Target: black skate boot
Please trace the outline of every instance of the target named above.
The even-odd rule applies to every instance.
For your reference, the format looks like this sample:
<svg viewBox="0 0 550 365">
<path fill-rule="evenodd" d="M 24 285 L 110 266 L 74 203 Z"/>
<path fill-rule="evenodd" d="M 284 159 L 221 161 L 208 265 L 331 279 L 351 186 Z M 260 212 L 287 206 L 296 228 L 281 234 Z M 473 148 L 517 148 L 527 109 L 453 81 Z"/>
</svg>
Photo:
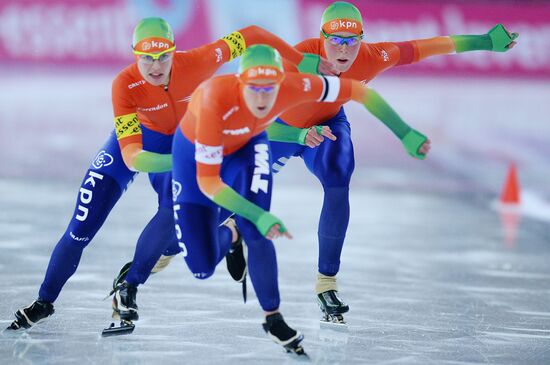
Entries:
<svg viewBox="0 0 550 365">
<path fill-rule="evenodd" d="M 46 302 L 39 298 L 32 303 L 30 305 L 19 310 L 15 314 L 15 319 L 12 323 L 6 330 L 12 330 L 27 329 L 45 320 L 54 314 L 54 308 L 52 303 Z"/>
<path fill-rule="evenodd" d="M 266 323 L 262 324 L 264 330 L 271 339 L 278 344 L 282 345 L 285 348 L 286 352 L 291 352 L 300 355 L 307 356 L 303 348 L 300 344 L 304 337 L 301 333 L 289 327 L 284 320 L 282 315 L 279 313 L 275 313 L 266 317 Z"/>
<path fill-rule="evenodd" d="M 246 247 L 244 244 L 242 237 L 234 220 L 231 216 L 223 223 L 233 225 L 237 231 L 238 238 L 236 242 L 232 243 L 232 247 L 229 252 L 225 257 L 228 271 L 233 279 L 234 280 L 240 283 L 243 283 L 243 298 L 245 303 L 247 298 L 246 281 L 247 272 L 246 251 Z"/>
<path fill-rule="evenodd" d="M 137 291 L 137 287 L 128 283 L 125 281 L 117 285 L 117 286 L 114 290 L 113 303 L 112 301 L 114 314 L 113 315 L 114 317 L 118 316 L 123 321 L 129 322 L 139 320 L 138 307 L 136 301 Z"/>
<path fill-rule="evenodd" d="M 318 304 L 323 314 L 322 322 L 326 322 L 340 324 L 345 324 L 343 313 L 349 312 L 349 306 L 344 303 L 338 296 L 336 290 L 328 290 L 317 295 Z"/>
<path fill-rule="evenodd" d="M 117 286 L 110 292 L 114 295 L 112 303 L 113 311 L 113 318 L 120 319 L 120 325 L 116 327 L 115 323 L 111 323 L 109 327 L 103 329 L 102 334 L 103 337 L 123 335 L 132 333 L 135 327 L 135 325 L 131 322 L 139 319 L 138 312 L 138 307 L 136 303 L 137 287 L 129 284 L 125 280 L 117 284 L 118 276 L 113 283 Z M 129 269 L 131 262 L 127 264 Z M 124 277 L 127 273 L 123 273 Z M 121 272 L 123 272 L 124 266 Z"/>
</svg>

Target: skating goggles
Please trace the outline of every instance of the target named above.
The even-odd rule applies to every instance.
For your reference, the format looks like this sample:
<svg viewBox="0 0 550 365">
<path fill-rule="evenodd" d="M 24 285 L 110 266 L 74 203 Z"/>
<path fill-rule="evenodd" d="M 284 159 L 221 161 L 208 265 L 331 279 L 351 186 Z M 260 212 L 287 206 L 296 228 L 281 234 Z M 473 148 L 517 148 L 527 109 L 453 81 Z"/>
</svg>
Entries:
<svg viewBox="0 0 550 365">
<path fill-rule="evenodd" d="M 339 36 L 326 34 L 324 30 L 320 30 L 324 38 L 329 40 L 330 43 L 335 46 L 342 45 L 354 46 L 361 42 L 362 38 L 363 40 L 364 35 L 362 34 L 355 36 Z"/>
<path fill-rule="evenodd" d="M 168 61 L 172 58 L 173 52 L 177 48 L 174 46 L 162 52 L 161 52 L 153 54 L 154 53 L 140 52 L 142 51 L 133 50 L 133 53 L 139 57 L 140 61 L 146 64 L 152 64 L 157 59 L 160 63 L 164 63 Z"/>
<path fill-rule="evenodd" d="M 272 93 L 275 89 L 276 84 L 265 85 L 263 86 L 251 84 L 248 84 L 246 85 L 248 89 L 256 93 L 260 93 L 262 92 L 266 94 L 268 94 Z"/>
</svg>

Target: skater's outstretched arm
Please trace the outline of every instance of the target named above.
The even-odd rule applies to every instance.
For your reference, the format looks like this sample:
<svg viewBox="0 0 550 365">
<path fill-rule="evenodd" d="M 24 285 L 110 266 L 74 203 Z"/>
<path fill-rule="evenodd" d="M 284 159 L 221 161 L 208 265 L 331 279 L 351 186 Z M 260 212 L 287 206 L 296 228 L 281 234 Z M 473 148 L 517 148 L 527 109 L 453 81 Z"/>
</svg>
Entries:
<svg viewBox="0 0 550 365">
<path fill-rule="evenodd" d="M 200 190 L 204 194 L 218 205 L 243 217 L 254 223 L 260 233 L 264 236 L 269 236 L 275 238 L 281 235 L 291 237 L 282 221 L 274 215 L 248 200 L 239 194 L 222 180 L 220 176 L 221 164 L 223 160 L 222 154 L 223 146 L 210 146 L 201 144 L 196 141 L 197 180 Z M 211 157 L 205 156 L 220 156 L 213 161 Z"/>
<path fill-rule="evenodd" d="M 408 153 L 415 158 L 424 159 L 430 148 L 430 142 L 424 135 L 410 127 L 391 107 L 378 93 L 355 80 L 334 77 L 314 76 L 307 76 L 288 72 L 284 83 L 290 86 L 280 91 L 288 101 L 286 107 L 292 107 L 308 101 L 329 102 L 339 102 L 344 103 L 351 100 L 361 103 L 367 110 L 381 121 L 400 139 Z M 273 134 L 278 141 L 300 143 L 301 137 L 304 133 L 310 132 L 311 128 L 303 129 L 292 126 L 292 121 L 288 119 L 289 127 L 278 123 L 270 126 L 268 130 L 271 140 Z M 302 86 L 306 77 L 310 86 L 308 92 L 304 91 Z"/>
<path fill-rule="evenodd" d="M 197 167 L 197 179 L 199 187 L 203 193 L 217 204 L 224 208 L 233 212 L 245 218 L 254 223 L 260 233 L 264 236 L 272 236 L 277 232 L 285 236 L 292 238 L 288 233 L 287 229 L 280 219 L 253 203 L 249 201 L 223 182 L 219 175 L 209 176 L 204 173 L 205 168 L 198 162 Z M 218 169 L 222 165 L 217 165 Z M 273 228 L 276 228 L 274 232 Z"/>
<path fill-rule="evenodd" d="M 497 24 L 485 34 L 479 35 L 459 35 L 443 36 L 426 39 L 415 40 L 402 42 L 372 44 L 373 48 L 379 45 L 387 47 L 391 45 L 398 48 L 399 52 L 399 59 L 396 63 L 396 65 L 408 64 L 418 62 L 426 58 L 433 56 L 481 50 L 499 52 L 506 52 L 516 45 L 515 39 L 520 35 L 517 33 L 511 33 L 506 30 L 502 24 Z"/>
<path fill-rule="evenodd" d="M 351 99 L 364 105 L 364 107 L 387 126 L 401 141 L 407 152 L 413 157 L 420 159 L 424 159 L 430 148 L 430 140 L 425 136 L 412 128 L 406 123 L 401 118 L 385 100 L 375 91 L 354 80 L 347 80 L 343 82 L 351 82 Z"/>
<path fill-rule="evenodd" d="M 205 75 L 205 79 L 211 76 L 221 64 L 232 60 L 242 55 L 248 47 L 258 44 L 266 44 L 278 50 L 282 57 L 301 72 L 315 74 L 323 74 L 332 75 L 336 72 L 331 62 L 316 54 L 301 52 L 274 34 L 256 25 L 252 25 L 233 32 L 212 43 L 183 52 L 186 56 L 186 62 L 198 65 L 204 62 L 211 62 L 215 67 L 209 75 Z"/>
</svg>

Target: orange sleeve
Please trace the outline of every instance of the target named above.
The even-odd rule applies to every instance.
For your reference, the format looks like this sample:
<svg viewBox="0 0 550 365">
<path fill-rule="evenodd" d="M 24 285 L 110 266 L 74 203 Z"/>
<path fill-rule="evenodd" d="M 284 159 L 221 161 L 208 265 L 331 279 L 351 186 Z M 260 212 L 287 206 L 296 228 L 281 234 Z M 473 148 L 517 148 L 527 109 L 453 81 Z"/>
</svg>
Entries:
<svg viewBox="0 0 550 365">
<path fill-rule="evenodd" d="M 196 121 L 195 128 L 195 159 L 197 163 L 197 179 L 207 176 L 219 176 L 222 161 L 223 161 L 223 118 L 220 107 L 216 102 L 216 90 L 206 87 L 202 91 L 199 102 L 199 106 L 195 112 Z"/>
<path fill-rule="evenodd" d="M 128 83 L 124 79 L 123 74 L 119 74 L 113 81 L 112 86 L 112 101 L 113 111 L 115 116 L 128 114 L 136 112 L 136 105 L 131 99 L 127 93 L 128 87 L 127 88 Z"/>
<path fill-rule="evenodd" d="M 294 73 L 286 71 L 285 76 L 278 98 L 277 105 L 283 112 L 300 104 L 304 103 L 313 102 L 344 103 L 351 100 L 352 84 L 349 79 L 341 79 L 337 77 Z M 302 127 L 299 125 L 294 125 L 291 120 L 285 121 L 293 126 Z"/>
<path fill-rule="evenodd" d="M 231 55 L 229 47 L 223 39 L 218 39 L 217 41 L 186 51 L 179 51 L 175 54 L 180 54 L 184 56 L 181 58 L 185 64 L 193 67 L 193 73 L 201 75 L 200 79 L 206 79 L 212 76 L 222 64 L 231 60 Z"/>
<path fill-rule="evenodd" d="M 277 49 L 281 54 L 281 56 L 287 59 L 292 63 L 296 65 L 302 61 L 303 57 L 302 53 L 272 33 L 258 26 L 253 25 L 231 33 L 212 43 L 186 51 L 178 52 L 185 55 L 184 62 L 194 66 L 194 73 L 200 73 L 205 79 L 214 74 L 221 65 L 239 56 L 245 51 L 247 47 L 256 44 L 267 44 Z"/>
<path fill-rule="evenodd" d="M 212 199 L 220 190 L 226 186 L 221 179 L 220 175 L 221 165 L 223 161 L 223 120 L 220 111 L 220 107 L 215 101 L 215 91 L 205 86 L 201 91 L 200 98 L 196 112 L 195 141 L 195 157 L 197 169 L 197 182 L 200 189 L 207 196 Z"/>
<path fill-rule="evenodd" d="M 297 65 L 285 58 L 282 58 L 283 64 L 283 70 L 284 68 L 285 73 L 292 72 L 299 73 L 299 71 Z"/>
<path fill-rule="evenodd" d="M 302 53 L 272 33 L 258 26 L 254 25 L 244 28 L 239 31 L 241 33 L 245 40 L 247 47 L 255 44 L 267 44 L 278 50 L 282 57 L 297 65 L 302 61 L 303 57 Z"/>
<path fill-rule="evenodd" d="M 363 44 L 360 53 L 366 54 L 366 59 L 369 61 L 374 62 L 375 67 L 381 69 L 379 70 L 384 70 L 397 65 L 400 64 L 402 54 L 400 49 L 395 43 L 387 42 L 380 42 L 382 43 L 367 44 Z"/>
<path fill-rule="evenodd" d="M 420 61 L 425 58 L 436 55 L 441 55 L 453 53 L 455 50 L 454 42 L 448 37 L 434 37 L 434 38 L 395 43 L 400 49 L 402 55 L 400 64 L 412 63 Z"/>
<path fill-rule="evenodd" d="M 310 39 L 305 40 L 295 45 L 295 48 L 299 51 L 303 53 L 309 53 L 321 55 L 321 53 L 319 47 L 319 40 L 314 38 L 310 38 Z"/>
<path fill-rule="evenodd" d="M 142 135 L 140 123 L 137 113 L 137 108 L 135 104 L 128 94 L 127 86 L 128 82 L 124 80 L 123 74 L 119 74 L 112 83 L 112 101 L 114 116 L 115 129 L 122 156 L 124 161 L 129 168 L 133 168 L 133 162 L 138 153 L 142 150 L 143 146 L 142 141 Z"/>
<path fill-rule="evenodd" d="M 433 37 L 435 38 L 407 41 L 403 42 L 385 43 L 386 47 L 397 47 L 399 52 L 398 61 L 395 65 L 400 65 L 409 64 L 420 61 L 428 57 L 436 55 L 441 55 L 453 53 L 455 50 L 454 42 L 448 37 Z"/>
</svg>

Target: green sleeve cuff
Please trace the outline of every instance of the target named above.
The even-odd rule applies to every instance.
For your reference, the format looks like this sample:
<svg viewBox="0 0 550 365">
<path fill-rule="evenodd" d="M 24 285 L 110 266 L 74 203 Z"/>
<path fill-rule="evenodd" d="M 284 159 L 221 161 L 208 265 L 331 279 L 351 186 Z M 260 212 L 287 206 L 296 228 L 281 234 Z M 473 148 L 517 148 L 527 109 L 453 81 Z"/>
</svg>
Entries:
<svg viewBox="0 0 550 365">
<path fill-rule="evenodd" d="M 267 129 L 268 136 L 270 141 L 282 142 L 291 143 L 297 143 L 303 145 L 305 144 L 305 138 L 307 134 L 309 129 L 298 128 L 290 126 L 281 123 L 273 122 Z"/>
<path fill-rule="evenodd" d="M 464 52 L 480 50 L 485 50 L 489 51 L 493 48 L 491 39 L 488 33 L 483 35 L 456 35 L 450 36 L 455 45 L 456 53 L 460 53 Z"/>
<path fill-rule="evenodd" d="M 483 50 L 499 52 L 505 52 L 509 50 L 509 45 L 518 37 L 518 33 L 508 33 L 502 24 L 497 24 L 486 34 L 482 35 L 461 35 L 449 36 L 455 44 L 455 48 L 457 53 L 470 51 Z"/>
<path fill-rule="evenodd" d="M 411 156 L 422 160 L 425 158 L 425 154 L 418 153 L 418 151 L 421 147 L 426 141 L 427 137 L 412 128 L 401 140 L 403 145 L 405 149 Z"/>
<path fill-rule="evenodd" d="M 391 107 L 378 93 L 371 89 L 368 89 L 363 104 L 365 108 L 386 125 L 399 139 L 403 139 L 411 129 Z"/>
<path fill-rule="evenodd" d="M 155 173 L 171 171 L 172 167 L 172 154 L 161 154 L 148 151 L 143 151 L 139 153 L 134 161 L 134 168 L 141 172 L 151 172 Z"/>
<path fill-rule="evenodd" d="M 320 62 L 320 56 L 315 54 L 305 53 L 304 52 L 303 57 L 303 58 L 299 65 L 298 64 L 298 69 L 300 73 L 316 74 L 319 74 L 318 67 L 318 66 Z"/>
</svg>

